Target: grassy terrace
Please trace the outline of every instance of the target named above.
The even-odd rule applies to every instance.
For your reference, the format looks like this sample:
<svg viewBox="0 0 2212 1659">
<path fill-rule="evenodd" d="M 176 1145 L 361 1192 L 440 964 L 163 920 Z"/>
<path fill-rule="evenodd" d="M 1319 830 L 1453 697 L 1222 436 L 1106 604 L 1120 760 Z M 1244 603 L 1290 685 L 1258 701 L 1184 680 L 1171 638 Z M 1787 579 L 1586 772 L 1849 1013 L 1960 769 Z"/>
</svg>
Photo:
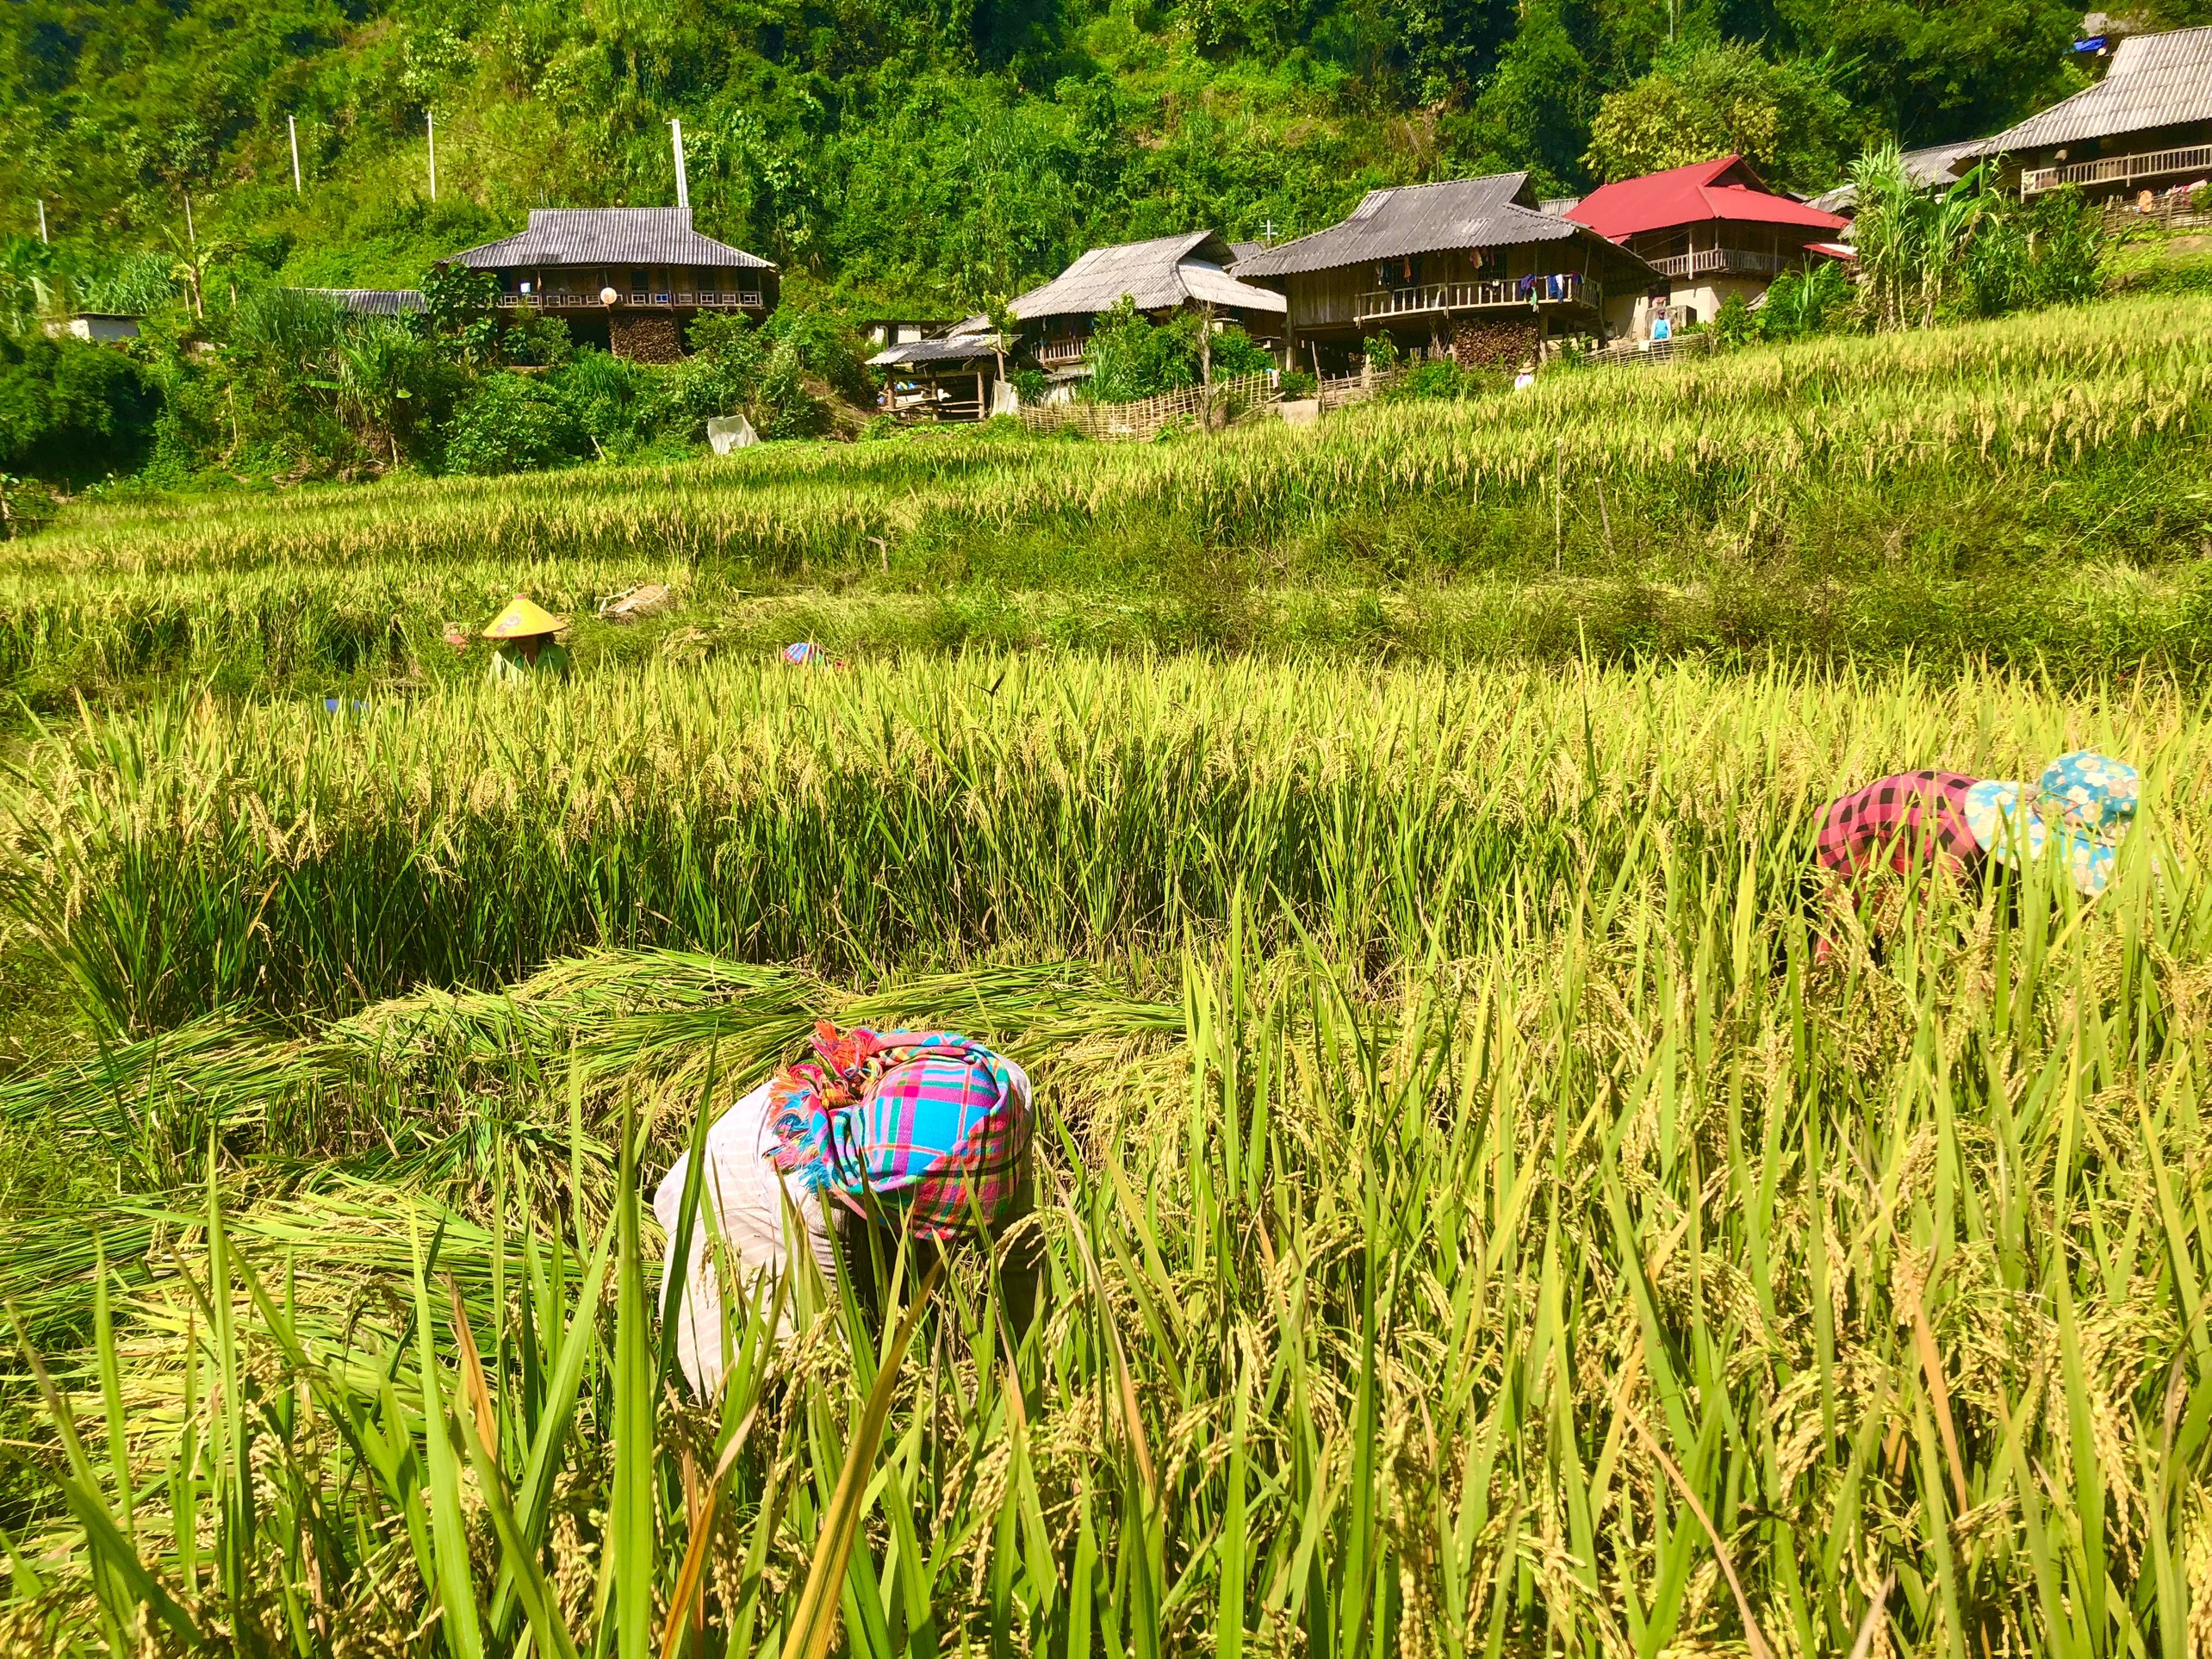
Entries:
<svg viewBox="0 0 2212 1659">
<path fill-rule="evenodd" d="M 78 510 L 0 565 L 0 674 L 36 704 L 65 707 L 76 688 L 134 693 L 183 679 L 243 695 L 403 683 L 453 672 L 436 639 L 444 623 L 486 618 L 520 585 L 568 612 L 639 580 L 668 581 L 687 600 L 681 614 L 642 632 L 579 628 L 582 657 L 759 651 L 807 632 L 858 655 L 929 654 L 971 644 L 1081 649 L 1270 649 L 1469 661 L 1676 653 L 1992 662 L 2094 674 L 2153 657 L 2192 670 L 2200 659 L 2212 482 L 2203 455 L 2212 296 L 2157 295 L 1906 338 L 1842 339 L 1650 371 L 1557 375 L 1520 398 L 1358 411 L 1314 434 L 1269 428 L 1222 440 L 1113 447 L 950 431 L 913 443 L 770 449 L 682 467 L 444 481 Z"/>
<path fill-rule="evenodd" d="M 2207 1034 L 2212 737 L 2199 693 L 2209 301 L 2156 296 L 2022 323 L 1556 382 L 1492 405 L 1382 408 L 1323 430 L 1114 449 L 968 436 L 657 470 L 84 512 L 16 550 L 4 576 L 9 671 L 26 700 L 0 801 L 9 985 L 0 1099 L 0 1276 L 30 1351 L 0 1372 L 0 1529 L 14 1552 L 0 1647 L 418 1654 L 672 1653 L 804 1653 L 816 1634 L 857 1654 L 1839 1652 L 2180 1654 L 2212 1600 Z M 651 1308 L 662 1240 L 639 1196 L 694 1130 L 823 1015 L 952 1022 L 1004 1044 L 1039 1079 L 1042 1313 L 1016 1323 L 979 1262 L 876 1308 L 805 1282 L 795 1345 L 743 1341 L 723 1399 L 673 1392 Z M 2038 871 L 2001 888 L 1834 914 L 1811 879 L 1811 817 L 1837 787 L 1912 763 L 2016 778 L 2082 744 L 2143 767 L 2146 822 L 2093 908 Z M 580 624 L 576 683 L 541 699 L 492 694 L 435 637 L 525 585 L 564 607 L 643 577 L 677 584 L 683 608 L 631 631 Z M 766 648 L 807 632 L 854 654 L 850 673 L 783 671 Z M 345 687 L 367 706 L 334 719 L 312 694 Z"/>
</svg>

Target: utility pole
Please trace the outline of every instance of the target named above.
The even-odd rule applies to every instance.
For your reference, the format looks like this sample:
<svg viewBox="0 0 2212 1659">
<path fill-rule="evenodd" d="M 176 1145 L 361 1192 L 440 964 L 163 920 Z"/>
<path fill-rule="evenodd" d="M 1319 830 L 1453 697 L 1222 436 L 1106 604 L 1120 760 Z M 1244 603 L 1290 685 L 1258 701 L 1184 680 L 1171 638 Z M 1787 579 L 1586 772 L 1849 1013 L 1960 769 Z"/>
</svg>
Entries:
<svg viewBox="0 0 2212 1659">
<path fill-rule="evenodd" d="M 435 146 L 434 115 L 426 112 L 426 120 L 428 145 L 428 174 L 430 198 L 434 202 L 437 198 L 437 177 Z"/>
<path fill-rule="evenodd" d="M 188 188 L 183 194 L 187 226 L 190 256 L 187 266 L 191 285 L 195 315 L 204 320 L 204 296 L 202 268 L 197 254 L 196 227 Z"/>
<path fill-rule="evenodd" d="M 46 210 L 42 196 L 38 202 L 40 241 L 43 245 L 49 241 Z"/>
<path fill-rule="evenodd" d="M 680 209 L 689 210 L 687 165 L 680 118 L 670 121 L 677 192 L 677 205 Z"/>
<path fill-rule="evenodd" d="M 303 195 L 303 190 L 297 140 L 295 117 L 288 115 L 288 132 L 289 140 L 292 169 L 295 177 L 295 195 Z"/>
</svg>

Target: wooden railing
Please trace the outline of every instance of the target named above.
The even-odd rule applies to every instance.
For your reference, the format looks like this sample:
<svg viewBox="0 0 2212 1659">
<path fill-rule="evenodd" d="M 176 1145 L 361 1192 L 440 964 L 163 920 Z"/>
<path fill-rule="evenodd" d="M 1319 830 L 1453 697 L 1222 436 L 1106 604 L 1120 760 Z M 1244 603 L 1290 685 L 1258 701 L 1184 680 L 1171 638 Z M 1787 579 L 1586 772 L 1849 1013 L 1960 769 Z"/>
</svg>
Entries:
<svg viewBox="0 0 2212 1659">
<path fill-rule="evenodd" d="M 1064 366 L 1083 362 L 1090 343 L 1087 338 L 1065 337 L 1047 339 L 1041 344 L 1036 351 L 1036 359 L 1040 364 L 1048 366 Z"/>
<path fill-rule="evenodd" d="M 1424 314 L 1556 303 L 1581 303 L 1584 284 L 1578 274 L 1559 274 L 1522 278 L 1431 284 L 1362 292 L 1355 301 L 1355 319 L 1359 324 Z"/>
<path fill-rule="evenodd" d="M 2157 196 L 2147 211 L 2140 207 L 2135 198 L 2123 194 L 2105 203 L 2100 214 L 2103 229 L 2109 235 L 2152 224 L 2170 230 L 2200 229 L 2212 225 L 2212 211 L 2200 209 L 2191 204 L 2190 193 L 2172 190 Z"/>
<path fill-rule="evenodd" d="M 2023 171 L 2020 187 L 2023 198 L 2066 184 L 2099 184 L 2117 183 L 2126 187 L 2140 180 L 2201 171 L 2212 171 L 2212 145 L 2200 145 Z"/>
<path fill-rule="evenodd" d="M 650 306 L 676 308 L 764 310 L 763 293 L 757 291 L 679 291 L 652 294 L 635 293 L 618 295 L 617 303 L 635 307 Z M 525 294 L 502 294 L 498 303 L 505 308 L 573 309 L 606 309 L 606 303 L 598 293 L 556 292 Z"/>
<path fill-rule="evenodd" d="M 1796 256 L 1753 250 L 1719 248 L 1696 251 L 1684 255 L 1657 258 L 1648 260 L 1654 269 L 1664 276 L 1679 278 L 1720 273 L 1774 273 L 1787 269 Z"/>
</svg>

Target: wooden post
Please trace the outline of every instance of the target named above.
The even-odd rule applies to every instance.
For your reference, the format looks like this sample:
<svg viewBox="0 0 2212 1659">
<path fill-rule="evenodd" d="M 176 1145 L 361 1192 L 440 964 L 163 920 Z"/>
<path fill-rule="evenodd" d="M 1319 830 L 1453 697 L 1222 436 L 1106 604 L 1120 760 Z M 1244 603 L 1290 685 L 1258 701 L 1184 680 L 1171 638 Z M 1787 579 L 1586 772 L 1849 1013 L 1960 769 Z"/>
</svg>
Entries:
<svg viewBox="0 0 2212 1659">
<path fill-rule="evenodd" d="M 1563 434 L 1556 438 L 1554 493 L 1555 503 L 1555 575 L 1561 570 L 1563 559 L 1563 453 L 1564 441 Z"/>
<path fill-rule="evenodd" d="M 985 392 L 984 372 L 979 368 L 976 372 L 978 406 L 977 419 L 980 422 L 989 418 L 989 405 Z"/>
</svg>

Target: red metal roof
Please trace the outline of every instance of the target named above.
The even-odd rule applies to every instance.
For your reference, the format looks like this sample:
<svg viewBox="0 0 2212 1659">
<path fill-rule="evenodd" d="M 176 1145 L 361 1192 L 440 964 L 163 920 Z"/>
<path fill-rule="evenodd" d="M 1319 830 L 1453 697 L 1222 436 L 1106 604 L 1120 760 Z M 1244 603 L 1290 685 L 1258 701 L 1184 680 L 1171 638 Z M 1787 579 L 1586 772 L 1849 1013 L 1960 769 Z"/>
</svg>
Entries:
<svg viewBox="0 0 2212 1659">
<path fill-rule="evenodd" d="M 1849 221 L 1770 192 L 1740 156 L 1730 156 L 1605 185 L 1581 199 L 1569 216 L 1617 242 L 1643 233 L 1719 220 L 1771 224 L 1832 234 L 1848 227 Z"/>
</svg>

